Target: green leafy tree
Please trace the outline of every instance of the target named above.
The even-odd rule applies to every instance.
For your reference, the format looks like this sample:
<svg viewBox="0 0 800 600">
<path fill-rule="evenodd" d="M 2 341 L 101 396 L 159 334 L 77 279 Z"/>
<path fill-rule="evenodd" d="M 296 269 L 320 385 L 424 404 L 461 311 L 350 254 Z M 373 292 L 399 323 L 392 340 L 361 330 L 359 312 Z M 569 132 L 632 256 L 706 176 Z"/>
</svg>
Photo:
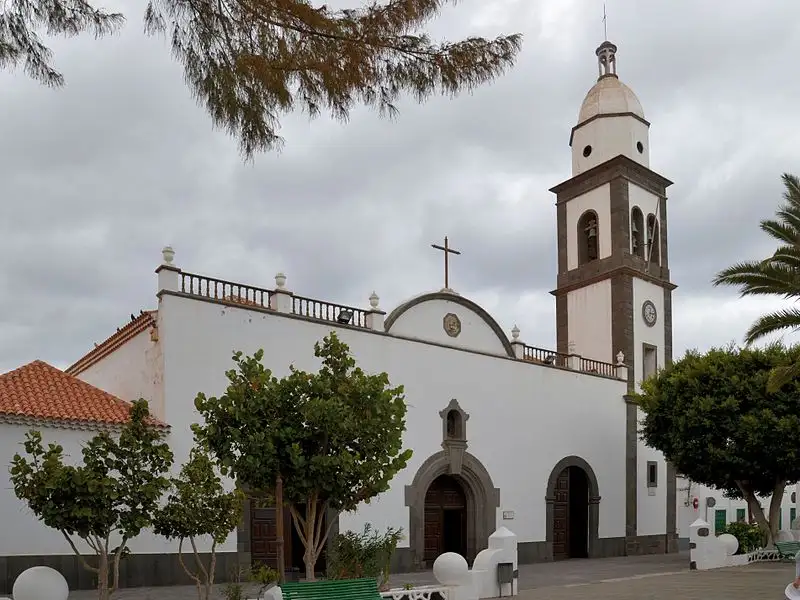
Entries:
<svg viewBox="0 0 800 600">
<path fill-rule="evenodd" d="M 132 404 L 129 421 L 123 426 L 117 440 L 106 432 L 96 435 L 82 448 L 83 464 L 75 466 L 64 463 L 63 447 L 54 443 L 44 449 L 40 432 L 32 431 L 27 434 L 24 446 L 27 458 L 15 453 L 10 471 L 12 484 L 17 497 L 26 502 L 35 515 L 46 525 L 61 532 L 85 568 L 96 575 L 100 600 L 108 600 L 119 586 L 119 563 L 127 549 L 127 543 L 151 525 L 160 499 L 169 486 L 169 479 L 163 476 L 172 466 L 173 454 L 164 439 L 164 433 L 155 427 L 150 419 L 147 402 L 141 399 Z M 94 553 L 96 561 L 87 561 L 77 548 L 74 538 L 81 539 Z"/>
<path fill-rule="evenodd" d="M 258 351 L 251 357 L 243 357 L 240 352 L 233 355 L 237 368 L 227 372 L 229 383 L 226 393 L 218 398 L 198 394 L 194 404 L 206 423 L 192 427 L 198 438 L 216 457 L 223 473 L 234 477 L 249 489 L 270 493 L 278 476 L 282 476 L 285 505 L 290 509 L 293 524 L 305 546 L 306 578 L 313 579 L 315 566 L 328 538 L 332 523 L 325 524 L 327 511 L 352 512 L 360 504 L 387 490 L 396 473 L 405 468 L 412 451 L 402 449 L 406 409 L 402 386 L 391 387 L 386 373 L 368 374 L 357 367 L 347 345 L 332 333 L 314 346 L 315 355 L 323 363 L 317 373 L 308 373 L 291 367 L 289 376 L 278 379 L 262 365 L 263 351 Z"/>
<path fill-rule="evenodd" d="M 378 108 L 380 115 L 396 115 L 396 100 L 406 92 L 421 103 L 436 92 L 453 96 L 493 80 L 513 65 L 522 43 L 519 34 L 487 39 L 472 36 L 460 41 L 433 43 L 423 28 L 439 14 L 444 5 L 457 0 L 377 0 L 359 8 L 334 10 L 324 5 L 314 6 L 310 0 L 220 0 L 216 2 L 186 2 L 182 0 L 151 0 L 144 14 L 146 32 L 169 34 L 173 55 L 183 64 L 186 80 L 198 101 L 205 106 L 215 124 L 235 136 L 245 157 L 251 158 L 255 152 L 279 148 L 283 140 L 278 134 L 281 114 L 303 109 L 312 118 L 324 111 L 345 122 L 356 102 Z M 50 34 L 76 34 L 88 30 L 99 36 L 116 30 L 123 21 L 122 15 L 104 13 L 83 0 L 9 0 L 0 16 L 0 67 L 24 63 L 30 75 L 53 86 L 63 84 L 63 77 L 50 65 L 51 51 L 38 40 L 37 29 L 44 29 Z"/>
<path fill-rule="evenodd" d="M 156 515 L 154 529 L 156 533 L 170 539 L 179 539 L 178 557 L 182 568 L 196 584 L 199 600 L 211 600 L 216 568 L 216 549 L 218 544 L 224 543 L 241 519 L 244 496 L 240 490 L 226 491 L 209 456 L 199 448 L 194 448 L 187 463 L 183 465 L 180 476 L 172 480 L 173 487 L 166 504 Z M 197 549 L 198 538 L 211 537 L 210 556 L 206 565 Z M 194 568 L 190 569 L 183 559 L 183 545 L 186 540 L 190 543 L 194 560 Z"/>
<path fill-rule="evenodd" d="M 769 392 L 766 385 L 771 369 L 787 361 L 800 359 L 800 348 L 786 349 L 778 344 L 764 348 L 737 348 L 713 349 L 704 354 L 691 350 L 680 360 L 643 383 L 636 400 L 646 414 L 641 434 L 647 445 L 662 452 L 678 471 L 693 481 L 719 489 L 730 497 L 746 500 L 754 518 L 770 543 L 774 541 L 778 525 L 778 516 L 786 485 L 800 480 L 800 383 L 791 382 L 774 392 Z M 762 509 L 758 496 L 771 498 L 767 514 Z"/>
<path fill-rule="evenodd" d="M 784 202 L 776 212 L 774 219 L 768 219 L 760 221 L 760 228 L 779 245 L 772 255 L 762 260 L 755 260 L 737 263 L 717 274 L 713 281 L 714 286 L 726 285 L 738 287 L 741 296 L 777 296 L 794 302 L 786 308 L 763 315 L 751 325 L 745 336 L 745 342 L 749 344 L 776 333 L 788 330 L 797 331 L 800 327 L 800 310 L 795 302 L 800 298 L 800 178 L 785 172 L 782 176 L 784 188 Z M 800 377 L 800 363 L 777 366 L 773 371 L 769 382 L 770 390 L 775 391 L 791 380 Z"/>
</svg>

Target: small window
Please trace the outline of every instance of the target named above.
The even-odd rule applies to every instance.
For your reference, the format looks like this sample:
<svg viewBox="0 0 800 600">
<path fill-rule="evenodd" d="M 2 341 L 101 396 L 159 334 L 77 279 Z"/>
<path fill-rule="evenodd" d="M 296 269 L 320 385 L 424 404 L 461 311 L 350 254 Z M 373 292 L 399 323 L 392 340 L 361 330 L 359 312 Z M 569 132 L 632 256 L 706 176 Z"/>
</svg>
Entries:
<svg viewBox="0 0 800 600">
<path fill-rule="evenodd" d="M 642 211 L 638 207 L 634 207 L 631 211 L 631 252 L 635 255 L 644 258 L 645 249 L 644 240 L 644 220 Z"/>
<path fill-rule="evenodd" d="M 790 511 L 790 529 L 793 529 L 794 527 L 796 516 L 796 508 L 791 506 Z"/>
<path fill-rule="evenodd" d="M 738 508 L 740 509 L 736 509 L 736 522 L 740 523 L 744 523 L 746 520 L 746 509 L 742 508 Z"/>
<path fill-rule="evenodd" d="M 658 473 L 657 462 L 653 461 L 647 461 L 647 488 L 653 488 L 657 487 L 658 483 Z"/>
<path fill-rule="evenodd" d="M 649 262 L 656 265 L 660 264 L 659 243 L 659 224 L 654 214 L 650 214 L 647 218 L 647 230 L 648 238 L 647 247 Z"/>
<path fill-rule="evenodd" d="M 637 151 L 641 154 L 643 153 L 644 149 L 643 143 L 639 141 L 636 145 Z"/>
<path fill-rule="evenodd" d="M 583 155 L 586 159 L 587 158 L 591 155 L 592 151 L 592 145 L 588 145 L 584 147 L 583 151 Z"/>
<path fill-rule="evenodd" d="M 647 344 L 643 344 L 642 359 L 642 380 L 646 380 L 656 375 L 658 366 L 657 359 L 657 347 Z"/>
<path fill-rule="evenodd" d="M 579 218 L 577 226 L 578 228 L 577 234 L 578 246 L 578 264 L 580 265 L 599 259 L 599 228 L 597 214 L 593 211 L 588 211 Z"/>
</svg>

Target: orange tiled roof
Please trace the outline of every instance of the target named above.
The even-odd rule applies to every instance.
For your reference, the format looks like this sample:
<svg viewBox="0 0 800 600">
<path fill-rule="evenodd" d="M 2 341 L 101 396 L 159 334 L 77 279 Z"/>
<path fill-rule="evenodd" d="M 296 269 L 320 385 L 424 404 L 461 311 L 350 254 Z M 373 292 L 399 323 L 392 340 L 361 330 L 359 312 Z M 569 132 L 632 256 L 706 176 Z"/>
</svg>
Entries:
<svg viewBox="0 0 800 600">
<path fill-rule="evenodd" d="M 104 357 L 111 353 L 132 338 L 151 327 L 156 327 L 156 322 L 157 310 L 151 311 L 144 311 L 120 328 L 108 338 L 100 344 L 96 344 L 92 350 L 67 368 L 65 372 L 71 375 L 78 375 Z"/>
<path fill-rule="evenodd" d="M 37 360 L 0 376 L 0 417 L 20 422 L 43 421 L 59 423 L 69 426 L 94 425 L 119 426 L 128 420 L 131 404 L 58 369 L 42 361 Z M 154 424 L 162 428 L 167 426 L 154 418 Z"/>
</svg>

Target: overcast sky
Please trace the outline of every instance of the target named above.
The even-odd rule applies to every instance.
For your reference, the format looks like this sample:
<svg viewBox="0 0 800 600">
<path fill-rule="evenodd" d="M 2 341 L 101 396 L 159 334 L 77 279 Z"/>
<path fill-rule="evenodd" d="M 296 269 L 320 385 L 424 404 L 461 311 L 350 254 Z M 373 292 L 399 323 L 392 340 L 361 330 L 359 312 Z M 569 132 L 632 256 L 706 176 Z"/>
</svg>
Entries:
<svg viewBox="0 0 800 600">
<path fill-rule="evenodd" d="M 142 35 L 143 4 L 122 4 L 129 21 L 121 35 L 97 41 L 90 36 L 53 42 L 57 66 L 66 75 L 67 87 L 54 91 L 27 79 L 22 72 L 0 72 L 0 373 L 38 358 L 64 368 L 109 335 L 133 313 L 157 307 L 155 270 L 163 244 L 174 245 L 177 265 L 190 271 L 272 288 L 276 271 L 286 272 L 290 289 L 302 295 L 365 307 L 374 289 L 386 311 L 407 297 L 442 287 L 442 255 L 429 247 L 446 235 L 463 254 L 452 261 L 451 287 L 487 308 L 507 332 L 517 322 L 528 344 L 554 348 L 555 332 L 556 229 L 554 199 L 548 188 L 570 177 L 569 135 L 582 99 L 597 77 L 594 49 L 603 38 L 601 0 L 469 0 L 445 9 L 432 28 L 436 38 L 523 32 L 525 43 L 516 68 L 492 85 L 453 100 L 437 98 L 421 106 L 403 101 L 399 119 L 386 122 L 369 110 L 355 110 L 349 125 L 297 115 L 284 119 L 285 150 L 243 165 L 234 141 L 213 128 L 205 112 L 194 103 L 165 41 Z M 651 125 L 651 168 L 674 181 L 668 201 L 671 269 L 674 283 L 674 340 L 676 353 L 739 340 L 754 317 L 781 302 L 739 300 L 734 289 L 713 289 L 708 282 L 718 270 L 738 260 L 763 257 L 771 248 L 756 222 L 771 215 L 781 198 L 780 173 L 800 171 L 797 59 L 800 54 L 800 2 L 793 0 L 742 1 L 608 0 L 608 37 L 618 45 L 618 74 L 638 94 Z"/>
</svg>

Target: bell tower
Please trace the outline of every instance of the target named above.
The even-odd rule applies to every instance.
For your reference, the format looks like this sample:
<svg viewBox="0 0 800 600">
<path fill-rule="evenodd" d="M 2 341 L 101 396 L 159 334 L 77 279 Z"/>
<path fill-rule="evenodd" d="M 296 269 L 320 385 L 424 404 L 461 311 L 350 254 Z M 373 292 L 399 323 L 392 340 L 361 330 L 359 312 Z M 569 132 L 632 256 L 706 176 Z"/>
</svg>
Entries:
<svg viewBox="0 0 800 600">
<path fill-rule="evenodd" d="M 637 96 L 617 76 L 617 46 L 606 40 L 596 49 L 598 79 L 584 99 L 570 137 L 572 156 L 572 177 L 551 189 L 557 199 L 558 268 L 556 298 L 558 351 L 612 363 L 621 350 L 629 372 L 628 392 L 636 391 L 641 381 L 672 360 L 672 289 L 668 261 L 667 216 L 667 189 L 672 183 L 649 168 L 649 124 Z M 639 409 L 626 397 L 626 521 L 625 534 L 627 554 L 638 554 L 677 551 L 675 473 L 659 453 L 646 447 L 638 438 Z"/>
</svg>

